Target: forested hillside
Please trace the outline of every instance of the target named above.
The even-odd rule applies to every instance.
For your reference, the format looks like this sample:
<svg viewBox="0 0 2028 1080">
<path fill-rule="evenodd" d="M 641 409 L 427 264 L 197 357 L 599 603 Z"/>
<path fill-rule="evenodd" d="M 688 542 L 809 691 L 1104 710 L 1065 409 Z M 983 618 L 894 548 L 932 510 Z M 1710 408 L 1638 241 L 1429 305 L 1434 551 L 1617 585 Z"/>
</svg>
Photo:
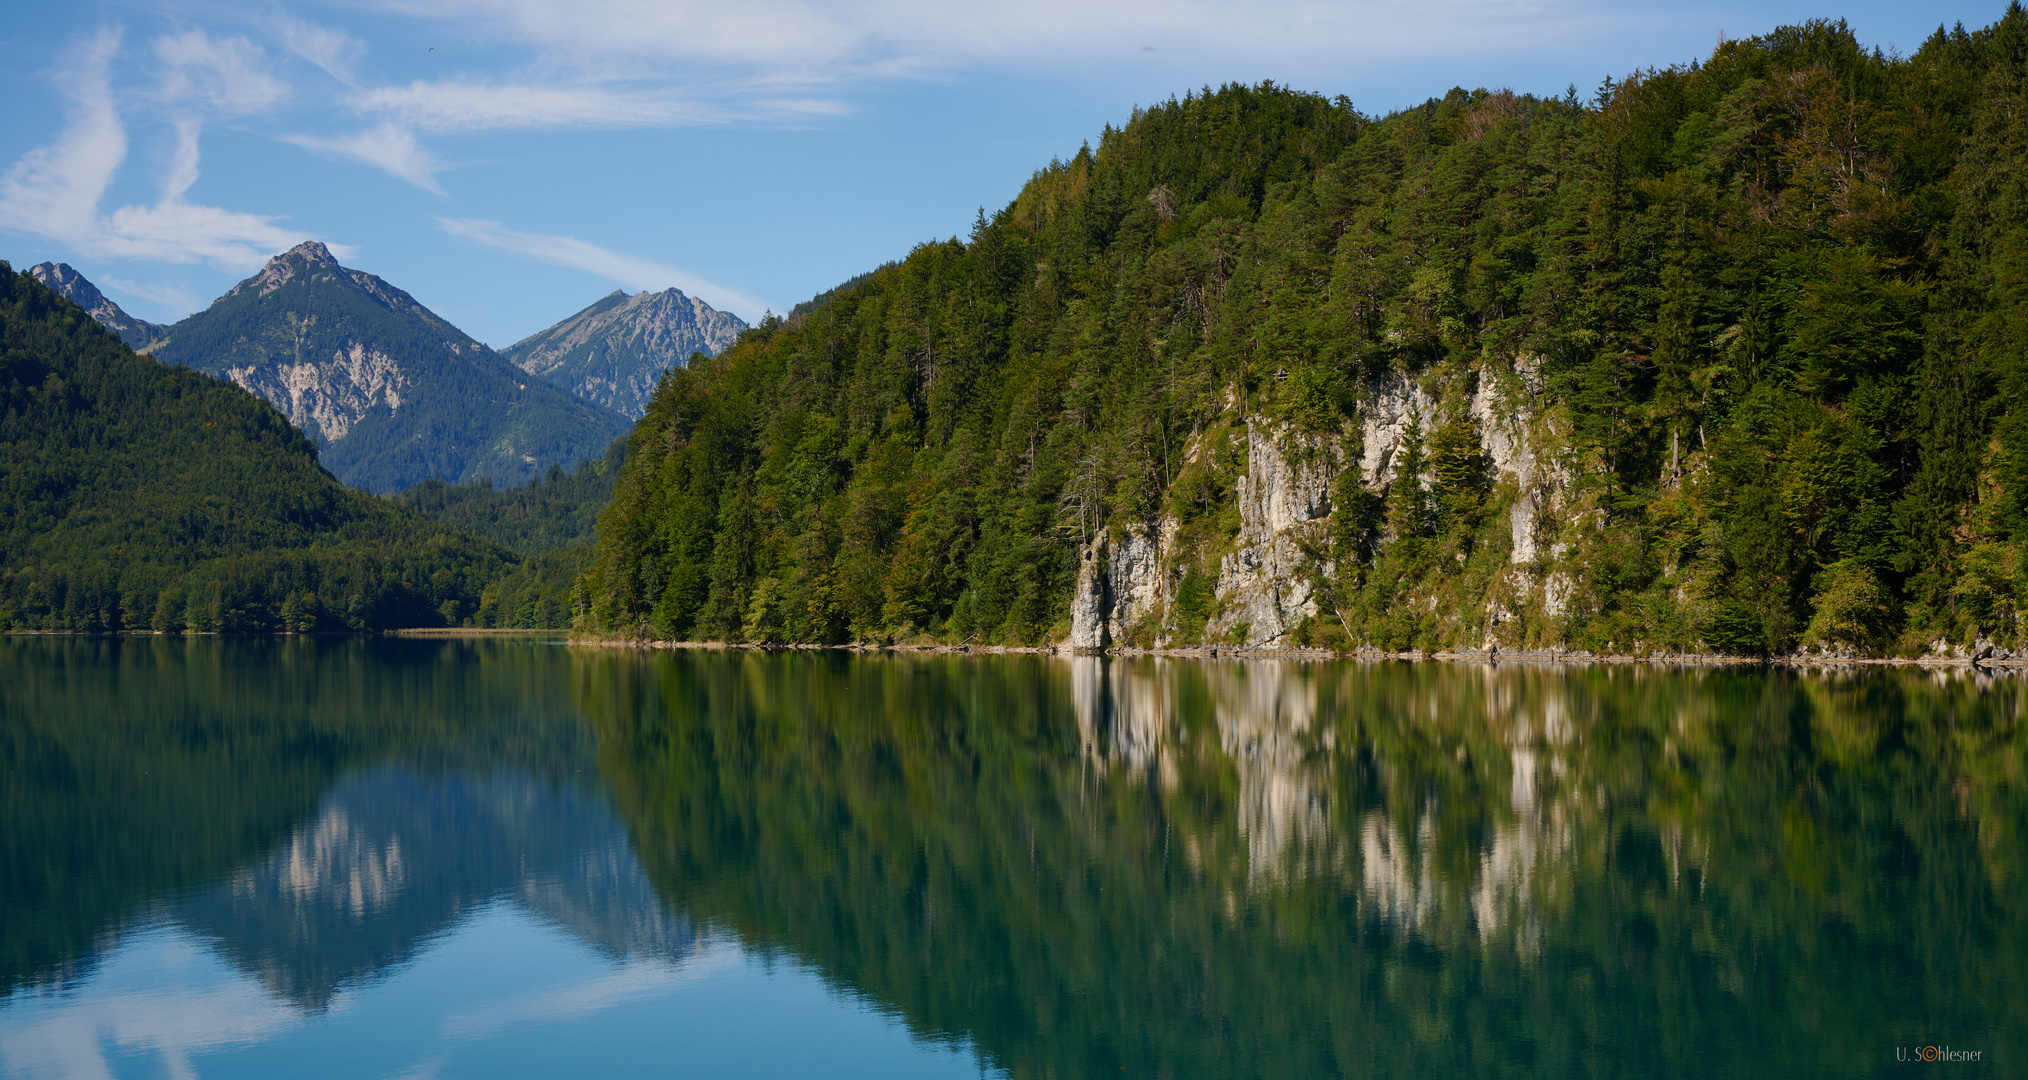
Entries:
<svg viewBox="0 0 2028 1080">
<path fill-rule="evenodd" d="M 723 356 L 665 378 L 637 431 L 586 582 L 584 633 L 781 641 L 912 638 L 984 642 L 1588 648 L 1746 652 L 1923 650 L 1936 640 L 2016 639 L 2028 490 L 2028 16 L 2015 4 L 1989 29 L 1940 31 L 1907 59 L 1864 48 L 1841 23 L 1813 23 L 1719 46 L 1707 59 L 1549 98 L 1463 89 L 1385 118 L 1276 85 L 1232 86 L 1155 105 L 1034 178 L 964 239 L 930 243 L 788 319 L 755 328 Z"/>
<path fill-rule="evenodd" d="M 343 486 L 319 466 L 314 446 L 273 407 L 224 381 L 138 356 L 76 304 L 0 262 L 0 630 L 308 631 L 459 624 L 477 609 L 482 587 L 514 565 L 511 553 Z"/>
<path fill-rule="evenodd" d="M 626 441 L 616 439 L 600 459 L 582 462 L 574 473 L 553 465 L 545 476 L 518 487 L 496 488 L 488 481 L 454 485 L 431 479 L 387 498 L 402 508 L 504 546 L 525 557 L 521 563 L 485 585 L 471 622 L 481 628 L 568 629 L 573 619 L 571 596 L 575 582 L 589 564 L 597 515 L 609 501 L 626 454 Z"/>
</svg>

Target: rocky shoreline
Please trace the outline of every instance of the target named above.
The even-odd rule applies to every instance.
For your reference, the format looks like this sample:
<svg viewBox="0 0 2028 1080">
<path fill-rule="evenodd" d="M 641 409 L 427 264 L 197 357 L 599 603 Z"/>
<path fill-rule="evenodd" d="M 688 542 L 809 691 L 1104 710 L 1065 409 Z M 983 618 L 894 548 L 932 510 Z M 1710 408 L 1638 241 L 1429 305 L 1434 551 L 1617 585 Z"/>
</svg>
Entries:
<svg viewBox="0 0 2028 1080">
<path fill-rule="evenodd" d="M 1344 651 L 1293 648 L 1209 646 L 1177 648 L 1079 647 L 1068 644 L 1023 646 L 868 643 L 826 644 L 769 644 L 570 637 L 571 646 L 673 650 L 827 651 L 933 655 L 1020 655 L 1134 657 L 1187 659 L 1276 660 L 1433 661 L 1490 664 L 1508 663 L 1575 665 L 1754 666 L 1758 665 L 1800 668 L 1886 667 L 1951 668 L 2028 668 L 2028 655 L 1990 646 L 1938 649 L 1919 657 L 1880 657 L 1833 653 L 1804 653 L 1767 657 L 1683 653 L 1627 654 L 1561 649 L 1407 650 L 1364 649 Z"/>
</svg>

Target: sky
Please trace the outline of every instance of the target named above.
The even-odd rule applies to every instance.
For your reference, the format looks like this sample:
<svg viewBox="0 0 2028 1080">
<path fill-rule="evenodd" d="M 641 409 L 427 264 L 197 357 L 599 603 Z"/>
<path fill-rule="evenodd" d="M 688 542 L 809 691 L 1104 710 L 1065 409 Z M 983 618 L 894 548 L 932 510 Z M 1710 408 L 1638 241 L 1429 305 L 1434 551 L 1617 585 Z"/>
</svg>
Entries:
<svg viewBox="0 0 2028 1080">
<path fill-rule="evenodd" d="M 276 253 L 310 238 L 326 242 L 345 264 L 380 275 L 485 343 L 504 348 L 612 292 L 676 287 L 753 322 L 933 240 L 966 235 L 978 211 L 1004 207 L 1033 172 L 1146 106 L 1202 87 L 1263 80 L 1349 99 L 1378 116 L 1463 86 L 1588 94 L 1605 77 L 1705 58 L 1717 43 L 1812 18 L 1846 18 L 1863 44 L 1910 54 L 1940 25 L 1987 26 L 2005 2 L 1650 2 L 1638 0 L 1269 0 L 861 0 L 359 0 L 78 0 L 39 4 L 13 0 L 0 36 L 0 257 L 22 269 L 45 260 L 70 263 L 136 317 L 166 323 L 201 309 Z"/>
</svg>

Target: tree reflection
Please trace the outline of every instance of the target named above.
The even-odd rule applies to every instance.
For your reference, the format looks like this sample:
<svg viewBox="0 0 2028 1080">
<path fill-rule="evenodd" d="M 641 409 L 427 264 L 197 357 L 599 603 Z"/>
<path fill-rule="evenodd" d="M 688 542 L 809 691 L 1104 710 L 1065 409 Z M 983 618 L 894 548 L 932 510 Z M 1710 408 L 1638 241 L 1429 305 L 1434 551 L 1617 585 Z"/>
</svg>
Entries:
<svg viewBox="0 0 2028 1080">
<path fill-rule="evenodd" d="M 1947 1038 L 2006 1060 L 2028 1048 L 2028 949 L 2019 894 L 2024 744 L 2020 683 L 1889 671 L 1856 672 L 956 657 L 888 659 L 826 654 L 597 654 L 579 656 L 577 698 L 598 732 L 599 758 L 651 877 L 678 908 L 810 961 L 932 1037 L 970 1036 L 1016 1076 L 1374 1075 L 1441 1072 L 1850 1075 L 1886 1070 L 1895 1045 Z"/>
</svg>

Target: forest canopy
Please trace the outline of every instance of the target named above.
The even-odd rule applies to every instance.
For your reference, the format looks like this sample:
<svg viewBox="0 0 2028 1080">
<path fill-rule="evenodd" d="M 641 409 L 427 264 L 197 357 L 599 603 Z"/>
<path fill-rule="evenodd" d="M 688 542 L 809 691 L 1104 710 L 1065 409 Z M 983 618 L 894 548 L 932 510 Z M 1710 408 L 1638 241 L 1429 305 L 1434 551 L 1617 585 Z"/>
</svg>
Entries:
<svg viewBox="0 0 2028 1080">
<path fill-rule="evenodd" d="M 1909 652 L 1938 639 L 2017 638 L 2028 511 L 2028 261 L 2028 15 L 2015 3 L 1988 29 L 1941 29 L 1905 59 L 1862 46 L 1843 22 L 1813 22 L 1718 46 L 1707 58 L 1549 97 L 1462 88 L 1387 117 L 1269 83 L 1208 89 L 1140 110 L 1067 160 L 1054 161 L 965 238 L 926 244 L 663 382 L 635 434 L 584 585 L 583 633 L 777 642 L 915 639 L 999 644 L 1062 640 L 1079 567 L 1095 536 L 1166 522 L 1177 539 L 1173 594 L 1147 639 L 1189 644 L 1219 603 L 1221 559 L 1233 552 L 1249 427 L 1266 425 L 1334 461 L 1357 461 L 1358 416 L 1377 379 L 1398 374 L 1438 402 L 1388 481 L 1349 469 L 1334 490 L 1328 533 L 1308 554 L 1319 610 L 1290 643 L 1401 648 L 1508 643 L 1776 654 L 1813 646 Z M 1508 536 L 1517 491 L 1492 471 L 1466 403 L 1482 381 L 1524 385 L 1566 486 L 1542 551 L 1520 561 Z M 1540 596 L 1495 629 L 1492 599 L 1517 574 Z"/>
</svg>

